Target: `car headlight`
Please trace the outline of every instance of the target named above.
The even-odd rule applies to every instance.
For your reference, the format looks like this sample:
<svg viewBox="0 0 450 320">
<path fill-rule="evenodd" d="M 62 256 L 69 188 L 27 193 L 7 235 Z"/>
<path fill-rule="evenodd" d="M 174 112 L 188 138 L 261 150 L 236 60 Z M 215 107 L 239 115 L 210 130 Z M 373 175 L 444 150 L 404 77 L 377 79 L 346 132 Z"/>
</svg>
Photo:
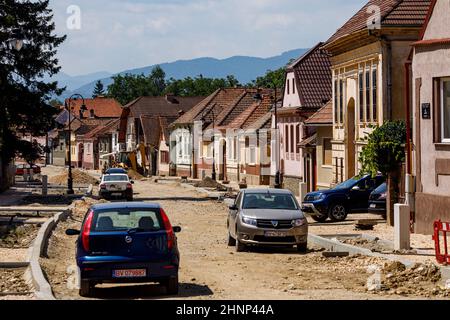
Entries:
<svg viewBox="0 0 450 320">
<path fill-rule="evenodd" d="M 252 218 L 247 218 L 249 217 L 242 216 L 242 222 L 245 224 L 253 226 L 257 226 L 257 220 Z"/>
<path fill-rule="evenodd" d="M 387 193 L 386 192 L 381 194 L 380 195 L 378 199 L 379 200 L 385 200 L 387 197 Z"/>
<path fill-rule="evenodd" d="M 297 219 L 292 221 L 292 225 L 295 227 L 299 227 L 305 225 L 307 222 L 306 218 L 300 218 L 302 219 Z"/>
<path fill-rule="evenodd" d="M 326 198 L 326 195 L 324 194 L 318 194 L 314 196 L 313 199 L 315 201 L 322 200 Z"/>
</svg>

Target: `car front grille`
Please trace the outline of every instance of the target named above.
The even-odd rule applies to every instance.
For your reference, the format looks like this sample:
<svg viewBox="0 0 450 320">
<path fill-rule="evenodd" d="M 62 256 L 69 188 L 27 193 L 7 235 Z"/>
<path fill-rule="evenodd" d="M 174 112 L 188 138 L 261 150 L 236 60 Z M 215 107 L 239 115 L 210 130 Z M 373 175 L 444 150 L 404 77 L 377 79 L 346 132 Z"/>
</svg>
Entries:
<svg viewBox="0 0 450 320">
<path fill-rule="evenodd" d="M 259 236 L 255 236 L 254 239 L 254 241 L 260 242 L 265 243 L 263 242 L 280 243 L 295 243 L 296 241 L 295 237 L 294 236 L 282 237 L 273 237 Z"/>
<path fill-rule="evenodd" d="M 273 229 L 290 229 L 293 227 L 292 222 L 292 220 L 263 220 L 259 219 L 258 218 L 257 223 L 258 228 Z"/>
</svg>

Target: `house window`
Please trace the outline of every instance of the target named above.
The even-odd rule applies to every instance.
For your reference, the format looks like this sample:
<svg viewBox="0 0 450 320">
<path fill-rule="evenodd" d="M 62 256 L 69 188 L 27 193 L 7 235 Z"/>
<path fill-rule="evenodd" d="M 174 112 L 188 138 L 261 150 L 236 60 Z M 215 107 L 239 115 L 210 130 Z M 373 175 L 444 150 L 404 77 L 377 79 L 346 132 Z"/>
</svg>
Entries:
<svg viewBox="0 0 450 320">
<path fill-rule="evenodd" d="M 370 88 L 370 72 L 368 71 L 366 71 L 366 114 L 365 118 L 366 122 L 370 122 L 370 111 L 371 107 L 370 100 L 371 93 Z"/>
<path fill-rule="evenodd" d="M 339 123 L 338 116 L 338 107 L 339 109 L 338 100 L 338 84 L 337 80 L 334 80 L 334 115 L 335 123 L 337 124 Z"/>
<path fill-rule="evenodd" d="M 292 126 L 294 125 L 290 126 L 290 133 L 291 141 L 290 139 L 291 144 L 290 149 L 291 153 L 294 153 L 295 148 L 294 147 L 295 143 L 294 134 L 294 126 Z"/>
<path fill-rule="evenodd" d="M 290 92 L 290 81 L 288 78 L 287 83 L 287 93 L 289 96 Z"/>
<path fill-rule="evenodd" d="M 339 122 L 342 123 L 343 123 L 343 80 L 339 80 L 339 107 L 340 105 L 339 112 Z"/>
<path fill-rule="evenodd" d="M 300 125 L 297 125 L 296 128 L 296 139 L 297 143 L 296 148 L 296 153 L 299 154 L 300 152 Z"/>
<path fill-rule="evenodd" d="M 286 153 L 289 153 L 290 152 L 289 147 L 290 146 L 289 143 L 289 127 L 287 124 L 285 127 L 285 143 Z"/>
<path fill-rule="evenodd" d="M 164 164 L 168 164 L 169 162 L 169 152 L 167 151 L 161 151 L 161 163 Z"/>
<path fill-rule="evenodd" d="M 256 146 L 253 144 L 251 144 L 249 148 L 249 163 L 251 164 L 255 164 L 256 162 Z"/>
<path fill-rule="evenodd" d="M 363 72 L 360 72 L 359 75 L 359 118 L 361 123 L 364 122 L 364 95 L 363 76 Z"/>
<path fill-rule="evenodd" d="M 204 141 L 203 144 L 203 157 L 210 158 L 212 158 L 213 154 L 213 142 Z"/>
<path fill-rule="evenodd" d="M 332 147 L 331 138 L 324 138 L 323 141 L 323 165 L 331 166 L 332 164 Z"/>
<path fill-rule="evenodd" d="M 441 104 L 441 132 L 442 142 L 450 143 L 450 78 L 446 78 L 441 80 Z"/>
<path fill-rule="evenodd" d="M 296 90 L 295 89 L 295 79 L 292 79 L 292 92 L 294 95 Z"/>
<path fill-rule="evenodd" d="M 373 122 L 376 122 L 378 113 L 377 106 L 378 99 L 377 98 L 377 70 L 376 68 L 372 70 L 372 102 L 373 110 L 372 112 Z"/>
</svg>

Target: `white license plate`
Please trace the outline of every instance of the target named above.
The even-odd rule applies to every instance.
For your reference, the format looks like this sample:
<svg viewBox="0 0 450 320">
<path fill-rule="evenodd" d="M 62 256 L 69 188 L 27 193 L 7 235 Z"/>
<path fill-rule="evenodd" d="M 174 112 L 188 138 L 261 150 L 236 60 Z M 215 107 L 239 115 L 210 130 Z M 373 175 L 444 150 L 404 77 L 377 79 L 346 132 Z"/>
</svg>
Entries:
<svg viewBox="0 0 450 320">
<path fill-rule="evenodd" d="M 119 193 L 111 193 L 112 196 L 120 196 L 123 194 Z"/>
<path fill-rule="evenodd" d="M 266 237 L 285 237 L 286 235 L 286 233 L 285 232 L 273 231 L 266 231 L 265 234 Z"/>
<path fill-rule="evenodd" d="M 116 278 L 139 278 L 146 277 L 147 274 L 146 269 L 127 269 L 125 270 L 114 270 L 113 273 L 113 277 Z"/>
<path fill-rule="evenodd" d="M 371 203 L 370 208 L 376 208 L 376 204 L 372 204 Z"/>
</svg>

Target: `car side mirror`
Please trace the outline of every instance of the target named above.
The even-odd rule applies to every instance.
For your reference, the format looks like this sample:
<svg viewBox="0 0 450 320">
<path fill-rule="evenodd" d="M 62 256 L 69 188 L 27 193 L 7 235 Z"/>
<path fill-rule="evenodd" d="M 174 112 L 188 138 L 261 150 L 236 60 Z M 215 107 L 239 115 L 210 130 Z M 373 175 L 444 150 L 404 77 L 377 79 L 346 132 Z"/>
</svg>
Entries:
<svg viewBox="0 0 450 320">
<path fill-rule="evenodd" d="M 360 191 L 362 189 L 357 185 L 355 186 L 350 190 L 356 191 Z"/>
<path fill-rule="evenodd" d="M 81 231 L 79 230 L 71 229 L 67 229 L 65 233 L 67 234 L 65 235 L 72 236 L 80 235 Z"/>
<path fill-rule="evenodd" d="M 182 229 L 180 226 L 174 226 L 173 228 L 173 232 L 176 233 L 180 233 Z"/>
<path fill-rule="evenodd" d="M 238 207 L 234 204 L 233 204 L 229 206 L 229 209 L 233 211 L 239 210 L 238 209 Z"/>
</svg>

